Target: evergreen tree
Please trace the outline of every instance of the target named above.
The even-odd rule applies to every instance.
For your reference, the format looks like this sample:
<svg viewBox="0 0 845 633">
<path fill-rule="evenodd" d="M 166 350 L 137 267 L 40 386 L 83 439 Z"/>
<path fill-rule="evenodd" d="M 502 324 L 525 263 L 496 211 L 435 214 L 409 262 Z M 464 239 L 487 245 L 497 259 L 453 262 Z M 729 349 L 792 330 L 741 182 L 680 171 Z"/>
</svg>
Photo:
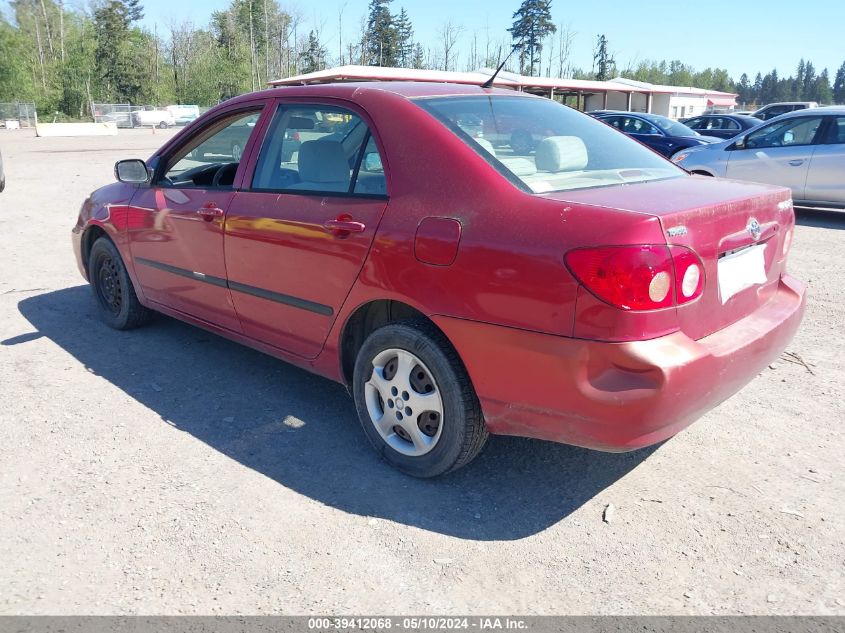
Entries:
<svg viewBox="0 0 845 633">
<path fill-rule="evenodd" d="M 753 101 L 752 92 L 753 88 L 751 85 L 747 74 L 743 73 L 737 86 L 737 91 L 740 102 L 744 104 Z"/>
<path fill-rule="evenodd" d="M 762 104 L 763 100 L 762 95 L 763 81 L 762 76 L 760 72 L 756 73 L 755 81 L 753 87 L 753 101 L 758 104 Z"/>
<path fill-rule="evenodd" d="M 809 100 L 814 88 L 817 77 L 816 74 L 815 69 L 812 63 L 808 61 L 805 67 L 805 71 L 802 84 L 800 100 Z"/>
<path fill-rule="evenodd" d="M 94 24 L 97 41 L 96 52 L 96 71 L 103 85 L 103 96 L 110 100 L 137 102 L 141 96 L 141 83 L 140 79 L 143 58 L 135 56 L 130 29 L 132 23 L 143 18 L 143 13 L 138 0 L 107 0 L 94 11 Z"/>
<path fill-rule="evenodd" d="M 832 102 L 839 104 L 845 104 L 845 62 L 842 63 L 836 74 L 833 89 Z"/>
<path fill-rule="evenodd" d="M 602 81 L 610 79 L 615 67 L 615 61 L 610 55 L 607 48 L 607 37 L 603 34 L 598 36 L 596 48 L 594 55 L 594 65 L 596 69 L 595 79 Z"/>
<path fill-rule="evenodd" d="M 791 92 L 791 98 L 794 100 L 803 100 L 804 84 L 804 80 L 806 69 L 805 60 L 802 58 L 799 63 L 796 73 L 796 75 Z"/>
<path fill-rule="evenodd" d="M 551 0 L 523 0 L 521 6 L 513 15 L 514 21 L 512 27 L 508 29 L 515 43 L 520 46 L 520 65 L 521 73 L 533 76 L 539 70 L 543 41 L 557 30 L 551 16 Z"/>
<path fill-rule="evenodd" d="M 300 68 L 302 73 L 309 73 L 321 70 L 325 67 L 324 61 L 327 54 L 325 47 L 321 45 L 320 41 L 313 30 L 309 34 L 307 47 L 300 55 L 301 64 Z"/>
<path fill-rule="evenodd" d="M 369 7 L 369 14 L 367 25 L 366 47 L 370 66 L 395 66 L 397 62 L 398 35 L 394 19 L 389 9 L 389 5 L 392 0 L 371 0 Z"/>
<path fill-rule="evenodd" d="M 414 52 L 413 29 L 411 21 L 404 6 L 395 21 L 395 27 L 397 39 L 397 46 L 396 50 L 397 66 L 405 68 L 410 67 L 411 65 Z"/>
<path fill-rule="evenodd" d="M 410 67 L 416 69 L 425 69 L 425 52 L 421 43 L 417 43 L 414 47 Z"/>
<path fill-rule="evenodd" d="M 826 67 L 815 80 L 813 90 L 810 99 L 817 102 L 822 105 L 832 104 L 833 100 L 833 93 L 830 83 L 828 70 Z"/>
</svg>

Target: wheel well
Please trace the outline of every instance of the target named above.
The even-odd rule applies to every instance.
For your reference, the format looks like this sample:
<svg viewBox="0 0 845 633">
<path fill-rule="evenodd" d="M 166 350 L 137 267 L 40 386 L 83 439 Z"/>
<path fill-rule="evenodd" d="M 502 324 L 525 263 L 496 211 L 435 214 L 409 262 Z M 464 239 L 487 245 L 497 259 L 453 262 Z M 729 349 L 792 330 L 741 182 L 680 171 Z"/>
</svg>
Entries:
<svg viewBox="0 0 845 633">
<path fill-rule="evenodd" d="M 82 237 L 81 249 L 83 265 L 87 275 L 88 271 L 88 262 L 91 248 L 96 240 L 102 236 L 108 236 L 105 230 L 99 226 L 95 225 L 85 230 Z"/>
<path fill-rule="evenodd" d="M 414 318 L 421 318 L 431 322 L 424 314 L 411 306 L 396 300 L 378 300 L 363 305 L 356 309 L 346 322 L 341 339 L 340 353 L 343 376 L 347 385 L 352 383 L 354 366 L 358 352 L 366 338 L 375 330 L 389 323 Z"/>
</svg>

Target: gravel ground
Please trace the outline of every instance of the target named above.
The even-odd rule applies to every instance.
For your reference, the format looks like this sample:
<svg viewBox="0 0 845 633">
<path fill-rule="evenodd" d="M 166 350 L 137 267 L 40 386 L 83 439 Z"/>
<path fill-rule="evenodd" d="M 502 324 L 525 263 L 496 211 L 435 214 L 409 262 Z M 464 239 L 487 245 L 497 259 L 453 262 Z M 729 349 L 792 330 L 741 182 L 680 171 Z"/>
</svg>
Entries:
<svg viewBox="0 0 845 633">
<path fill-rule="evenodd" d="M 510 613 L 529 614 L 845 614 L 843 468 L 845 282 L 845 215 L 801 214 L 789 267 L 810 285 L 811 298 L 804 325 L 784 356 L 739 393 L 677 437 L 655 448 L 618 456 L 532 440 L 495 438 L 474 465 L 437 481 L 417 481 L 398 474 L 377 459 L 358 427 L 352 403 L 341 386 L 166 317 L 143 329 L 121 334 L 99 324 L 90 292 L 75 268 L 68 234 L 86 192 L 112 179 L 112 162 L 121 157 L 146 156 L 172 132 L 127 131 L 109 138 L 37 139 L 29 132 L 0 131 L 9 185 L 0 198 L 0 570 L 0 614 Z"/>
</svg>

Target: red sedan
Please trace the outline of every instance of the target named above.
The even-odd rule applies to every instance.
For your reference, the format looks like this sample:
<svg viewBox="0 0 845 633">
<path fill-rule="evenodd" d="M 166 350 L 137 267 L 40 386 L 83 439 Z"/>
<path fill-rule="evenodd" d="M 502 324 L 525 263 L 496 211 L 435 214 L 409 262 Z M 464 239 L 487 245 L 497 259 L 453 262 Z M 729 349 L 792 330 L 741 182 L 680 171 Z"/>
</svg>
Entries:
<svg viewBox="0 0 845 633">
<path fill-rule="evenodd" d="M 156 310 L 236 340 L 349 386 L 366 436 L 386 460 L 406 473 L 427 478 L 467 465 L 480 451 L 490 433 L 528 436 L 610 451 L 630 450 L 667 439 L 739 389 L 785 348 L 799 326 L 805 306 L 805 287 L 785 271 L 795 218 L 788 189 L 692 176 L 608 126 L 550 100 L 502 90 L 442 84 L 374 83 L 281 88 L 245 95 L 214 108 L 176 136 L 147 161 L 129 160 L 116 164 L 117 182 L 97 190 L 84 203 L 72 236 L 80 270 L 91 283 L 104 322 L 118 329 L 138 327 Z M 550 131 L 528 147 L 493 143 L 483 135 L 497 122 Z M 220 154 L 236 135 L 241 152 Z"/>
</svg>

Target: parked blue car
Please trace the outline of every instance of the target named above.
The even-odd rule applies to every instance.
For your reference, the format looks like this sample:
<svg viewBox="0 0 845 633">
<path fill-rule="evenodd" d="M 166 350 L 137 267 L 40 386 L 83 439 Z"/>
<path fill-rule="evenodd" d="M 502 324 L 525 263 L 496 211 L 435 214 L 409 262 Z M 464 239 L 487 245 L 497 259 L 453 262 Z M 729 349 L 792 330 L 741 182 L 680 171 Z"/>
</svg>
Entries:
<svg viewBox="0 0 845 633">
<path fill-rule="evenodd" d="M 668 158 L 680 150 L 720 141 L 717 137 L 702 135 L 683 124 L 663 116 L 653 114 L 612 111 L 594 111 L 586 113 L 596 118 L 603 121 L 644 144 Z"/>
</svg>

